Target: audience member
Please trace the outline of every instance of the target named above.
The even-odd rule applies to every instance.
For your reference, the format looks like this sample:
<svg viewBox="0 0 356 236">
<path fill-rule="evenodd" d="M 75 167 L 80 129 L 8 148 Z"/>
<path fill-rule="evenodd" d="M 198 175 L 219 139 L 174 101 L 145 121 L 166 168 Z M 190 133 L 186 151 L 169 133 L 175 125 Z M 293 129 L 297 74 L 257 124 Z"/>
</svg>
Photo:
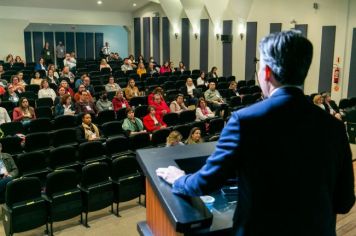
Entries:
<svg viewBox="0 0 356 236">
<path fill-rule="evenodd" d="M 14 62 L 15 63 L 24 63 L 23 59 L 19 56 L 16 56 Z"/>
<path fill-rule="evenodd" d="M 165 60 L 164 65 L 161 66 L 160 70 L 160 74 L 162 75 L 166 73 L 171 73 L 172 71 L 170 65 L 170 64 L 167 60 L 166 62 Z"/>
<path fill-rule="evenodd" d="M 82 91 L 86 91 L 88 93 L 88 97 L 89 101 L 92 101 L 93 103 L 94 100 L 90 92 L 87 90 L 86 89 L 84 85 L 85 84 L 81 84 L 78 88 L 78 92 L 76 93 L 75 93 L 74 97 L 74 101 L 77 102 L 80 100 L 81 94 Z"/>
<path fill-rule="evenodd" d="M 132 61 L 127 58 L 124 59 L 124 63 L 121 67 L 121 69 L 125 74 L 127 71 L 131 71 L 133 70 Z"/>
<path fill-rule="evenodd" d="M 99 67 L 100 71 L 104 68 L 109 68 L 111 72 L 112 70 L 111 66 L 107 63 L 107 60 L 103 58 L 102 60 L 101 58 L 100 66 Z"/>
<path fill-rule="evenodd" d="M 169 107 L 171 112 L 175 113 L 179 113 L 178 114 L 182 112 L 183 111 L 185 111 L 189 109 L 185 106 L 184 101 L 184 99 L 183 94 L 178 94 L 175 99 L 175 100 L 171 102 Z"/>
<path fill-rule="evenodd" d="M 42 70 L 47 71 L 47 66 L 46 66 L 44 58 L 42 58 L 42 56 L 36 64 L 34 68 L 35 71 L 38 71 Z"/>
<path fill-rule="evenodd" d="M 148 113 L 143 119 L 143 123 L 146 128 L 147 131 L 150 132 L 161 129 L 162 128 L 166 128 L 167 126 L 160 117 L 156 115 L 156 111 L 155 107 L 151 106 L 149 106 L 148 109 Z"/>
<path fill-rule="evenodd" d="M 215 82 L 210 82 L 209 85 L 209 89 L 205 91 L 204 96 L 206 101 L 209 102 L 215 111 L 215 112 L 218 116 L 224 109 L 224 116 L 228 115 L 227 114 L 227 109 L 226 111 L 227 106 L 224 100 L 217 89 L 216 90 L 216 86 Z"/>
<path fill-rule="evenodd" d="M 48 97 L 52 99 L 54 101 L 56 97 L 56 95 L 55 91 L 51 88 L 50 89 L 49 84 L 47 80 L 42 80 L 41 83 L 41 88 L 38 92 L 38 98 L 44 98 Z"/>
<path fill-rule="evenodd" d="M 0 125 L 4 123 L 10 123 L 11 121 L 10 117 L 6 109 L 2 107 L 0 107 Z M 1 101 L 0 103 L 1 105 Z"/>
<path fill-rule="evenodd" d="M 170 113 L 170 110 L 168 106 L 165 101 L 161 99 L 161 95 L 157 93 L 157 94 L 154 95 L 154 99 L 153 100 L 152 106 L 155 107 L 156 111 L 156 115 L 162 120 L 163 116 L 168 113 Z"/>
<path fill-rule="evenodd" d="M 323 103 L 323 98 L 320 94 L 316 94 L 318 95 L 315 95 L 313 99 L 313 103 L 322 109 L 325 110 L 325 107 Z"/>
<path fill-rule="evenodd" d="M 189 136 L 185 143 L 186 144 L 196 144 L 203 143 L 203 139 L 201 137 L 201 131 L 199 127 L 193 127 L 190 132 Z"/>
<path fill-rule="evenodd" d="M 148 69 L 146 71 L 147 74 L 151 75 L 159 73 L 159 68 L 157 69 L 156 65 L 154 63 L 150 62 L 148 65 Z"/>
<path fill-rule="evenodd" d="M 126 111 L 127 118 L 125 118 L 122 125 L 122 129 L 127 132 L 128 135 L 132 135 L 140 133 L 144 133 L 147 132 L 144 128 L 142 121 L 138 118 L 135 117 L 134 112 L 131 108 L 127 108 Z"/>
<path fill-rule="evenodd" d="M 188 105 L 195 104 L 198 100 L 199 99 L 195 97 L 194 94 L 193 90 L 197 88 L 195 86 L 192 79 L 191 78 L 187 78 L 185 86 L 182 89 L 183 94 L 188 97 Z"/>
<path fill-rule="evenodd" d="M 50 83 L 56 84 L 57 86 L 58 82 L 58 76 L 57 78 L 54 74 L 54 70 L 53 69 L 49 69 L 47 75 L 46 80 Z"/>
<path fill-rule="evenodd" d="M 34 108 L 29 106 L 29 102 L 27 98 L 25 97 L 21 97 L 19 101 L 19 106 L 13 109 L 13 121 L 19 121 L 23 123 L 24 125 L 28 125 L 28 124 L 31 120 L 36 119 L 35 111 Z"/>
<path fill-rule="evenodd" d="M 164 100 L 164 92 L 161 86 L 160 88 L 159 86 L 155 88 L 154 89 L 150 94 L 149 94 L 147 99 L 148 103 L 148 105 L 151 105 L 152 107 L 154 100 L 154 95 L 156 94 L 160 94 L 161 96 L 161 100 L 165 101 Z"/>
<path fill-rule="evenodd" d="M 137 63 L 140 64 L 140 63 L 145 64 L 145 60 L 142 54 L 140 54 L 137 59 Z"/>
<path fill-rule="evenodd" d="M 21 84 L 19 80 L 19 77 L 17 75 L 13 75 L 11 78 L 11 83 L 14 91 L 18 93 L 21 93 L 25 91 L 25 85 Z"/>
<path fill-rule="evenodd" d="M 204 71 L 202 71 L 201 70 L 200 75 L 197 79 L 197 86 L 204 85 L 207 87 L 209 86 L 209 83 L 207 79 Z"/>
<path fill-rule="evenodd" d="M 0 142 L 0 202 L 4 202 L 5 200 L 5 195 L 6 187 L 7 183 L 16 178 L 17 178 L 19 172 L 15 162 L 11 155 L 7 153 L 3 153 L 2 150 L 2 145 Z"/>
<path fill-rule="evenodd" d="M 94 87 L 91 84 L 90 77 L 88 76 L 84 76 L 83 79 L 83 85 L 84 85 L 86 90 L 90 92 L 91 95 L 94 95 L 95 93 Z"/>
<path fill-rule="evenodd" d="M 129 108 L 130 106 L 128 102 L 123 95 L 123 91 L 121 89 L 117 91 L 115 96 L 114 97 L 112 101 L 113 107 L 113 108 L 115 112 L 123 108 Z"/>
<path fill-rule="evenodd" d="M 52 63 L 53 63 L 53 53 L 48 42 L 45 42 L 45 44 L 41 52 L 41 56 L 44 60 L 46 65 L 48 65 Z"/>
<path fill-rule="evenodd" d="M 43 80 L 40 76 L 41 76 L 40 73 L 41 72 L 36 71 L 34 75 L 34 78 L 31 79 L 30 84 L 35 84 L 40 86 Z"/>
<path fill-rule="evenodd" d="M 237 82 L 235 81 L 231 81 L 229 85 L 229 88 L 227 93 L 227 97 L 230 98 L 234 96 L 239 96 L 239 94 L 237 88 Z"/>
<path fill-rule="evenodd" d="M 55 107 L 55 116 L 64 115 L 74 115 L 75 113 L 75 108 L 72 102 L 72 99 L 70 95 L 68 94 L 63 94 L 60 99 L 60 103 L 58 103 Z"/>
<path fill-rule="evenodd" d="M 196 121 L 203 121 L 210 118 L 213 118 L 215 115 L 210 109 L 207 105 L 205 100 L 204 98 L 200 98 L 198 101 L 197 107 L 196 110 Z"/>
<path fill-rule="evenodd" d="M 62 69 L 63 68 L 63 64 L 65 57 L 65 48 L 62 42 L 60 40 L 58 44 L 56 47 L 56 55 L 58 68 Z"/>
<path fill-rule="evenodd" d="M 76 104 L 76 113 L 88 113 L 96 116 L 98 112 L 98 110 L 95 104 L 91 101 L 90 101 L 88 92 L 85 90 L 80 92 L 80 99 Z"/>
<path fill-rule="evenodd" d="M 84 113 L 82 116 L 82 124 L 78 127 L 77 134 L 77 138 L 79 142 L 83 142 L 90 141 L 100 140 L 100 132 L 98 128 L 95 124 L 92 123 L 92 117 L 90 113 Z"/>
<path fill-rule="evenodd" d="M 115 82 L 115 81 L 113 76 L 110 76 L 108 82 L 105 86 L 106 93 L 107 92 L 115 92 L 119 90 L 120 89 L 121 89 L 119 85 L 116 83 Z"/>
<path fill-rule="evenodd" d="M 60 77 L 54 64 L 49 64 L 48 66 L 48 70 L 51 70 L 49 69 L 53 70 L 53 75 L 58 78 Z M 47 70 L 47 74 L 48 76 L 48 72 Z"/>
<path fill-rule="evenodd" d="M 138 65 L 138 67 L 136 72 L 141 78 L 142 74 L 146 74 L 147 73 L 146 69 L 144 65 L 144 63 L 140 62 Z"/>
<path fill-rule="evenodd" d="M 178 65 L 177 71 L 181 72 L 182 74 L 186 69 L 186 68 L 183 62 L 181 60 Z"/>
<path fill-rule="evenodd" d="M 54 103 L 55 106 L 61 102 L 61 98 L 66 94 L 67 94 L 71 97 L 70 93 L 67 91 L 65 87 L 60 86 L 58 90 L 58 96 L 55 98 Z"/>
<path fill-rule="evenodd" d="M 69 81 L 72 85 L 74 83 L 75 75 L 71 72 L 69 67 L 65 65 L 64 66 L 61 73 L 60 77 L 63 78 L 67 78 L 69 79 L 68 83 Z"/>
<path fill-rule="evenodd" d="M 67 54 L 66 52 L 65 57 L 63 61 L 63 67 L 68 67 L 69 71 L 74 72 L 76 70 L 76 66 L 77 62 L 75 58 L 73 57 L 68 53 Z"/>
<path fill-rule="evenodd" d="M 211 79 L 215 78 L 216 80 L 218 78 L 217 71 L 217 67 L 215 66 L 214 65 L 211 69 L 210 73 L 209 71 L 207 78 L 208 76 L 208 80 Z"/>
<path fill-rule="evenodd" d="M 106 59 L 109 57 L 110 53 L 110 47 L 108 42 L 105 42 L 105 43 L 101 50 L 102 57 Z"/>
<path fill-rule="evenodd" d="M 5 72 L 4 67 L 1 63 L 0 66 L 0 79 L 1 77 Z"/>
<path fill-rule="evenodd" d="M 100 96 L 99 100 L 96 102 L 96 106 L 98 110 L 98 112 L 106 110 L 113 110 L 113 106 L 112 102 L 108 100 L 107 96 L 107 92 L 105 91 L 103 91 Z"/>
<path fill-rule="evenodd" d="M 171 131 L 169 135 L 166 140 L 167 140 L 166 143 L 166 147 L 170 147 L 178 145 L 183 145 L 185 144 L 181 142 L 182 138 L 183 138 L 181 134 L 177 131 Z"/>
<path fill-rule="evenodd" d="M 60 86 L 60 87 L 64 87 L 67 93 L 68 92 L 73 98 L 74 96 L 74 90 L 73 92 L 72 88 L 70 88 L 68 83 L 67 80 L 63 79 L 62 81 L 61 79 Z"/>
<path fill-rule="evenodd" d="M 5 95 L 8 101 L 11 101 L 14 105 L 18 105 L 17 104 L 19 100 L 19 97 L 17 93 L 15 91 L 13 84 L 9 84 L 8 87 L 7 94 Z"/>
<path fill-rule="evenodd" d="M 130 78 L 128 82 L 128 84 L 124 91 L 125 91 L 125 96 L 129 102 L 133 97 L 141 96 L 140 95 L 140 94 L 139 90 L 137 86 L 135 86 L 135 80 L 132 78 Z"/>
<path fill-rule="evenodd" d="M 14 63 L 14 58 L 12 54 L 8 54 L 6 57 L 6 61 L 5 59 L 6 63 L 8 63 L 12 66 Z"/>
</svg>

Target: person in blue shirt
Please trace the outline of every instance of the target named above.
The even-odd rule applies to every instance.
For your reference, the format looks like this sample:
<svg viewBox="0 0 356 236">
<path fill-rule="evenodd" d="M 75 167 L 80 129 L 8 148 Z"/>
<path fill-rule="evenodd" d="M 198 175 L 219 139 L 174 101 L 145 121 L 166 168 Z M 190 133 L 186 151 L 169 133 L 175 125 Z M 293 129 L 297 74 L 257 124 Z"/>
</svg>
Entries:
<svg viewBox="0 0 356 236">
<path fill-rule="evenodd" d="M 336 214 L 343 214 L 348 212 L 354 204 L 355 199 L 352 155 L 343 123 L 308 101 L 301 88 L 307 75 L 312 60 L 313 48 L 311 42 L 295 30 L 269 34 L 260 41 L 260 63 L 258 80 L 264 95 L 264 100 L 248 107 L 234 112 L 221 134 L 215 150 L 200 170 L 193 174 L 185 175 L 183 171 L 173 166 L 156 169 L 157 175 L 172 185 L 172 192 L 180 195 L 197 196 L 204 195 L 218 189 L 224 185 L 226 179 L 233 174 L 238 176 L 238 202 L 233 221 L 233 236 L 255 236 L 259 235 L 288 236 L 312 235 L 335 236 Z"/>
</svg>

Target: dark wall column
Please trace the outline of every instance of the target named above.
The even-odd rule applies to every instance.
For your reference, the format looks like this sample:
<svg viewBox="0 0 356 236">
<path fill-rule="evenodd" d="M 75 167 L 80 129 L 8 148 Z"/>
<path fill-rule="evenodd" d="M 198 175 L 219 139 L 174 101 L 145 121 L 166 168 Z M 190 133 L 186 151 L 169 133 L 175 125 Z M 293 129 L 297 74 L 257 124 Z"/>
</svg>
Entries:
<svg viewBox="0 0 356 236">
<path fill-rule="evenodd" d="M 150 38 L 151 30 L 150 21 L 150 17 L 143 17 L 143 55 L 145 58 L 149 58 L 151 55 L 150 48 L 151 50 L 151 42 Z"/>
<path fill-rule="evenodd" d="M 356 97 L 356 28 L 353 28 L 353 33 L 352 46 L 351 53 L 350 68 L 349 77 L 348 92 L 347 97 Z"/>
<path fill-rule="evenodd" d="M 200 69 L 206 72 L 208 71 L 208 67 L 209 49 L 209 19 L 201 19 L 200 22 Z"/>
<path fill-rule="evenodd" d="M 141 54 L 141 23 L 140 18 L 134 18 L 134 50 L 135 56 L 139 56 L 137 55 Z"/>
<path fill-rule="evenodd" d="M 43 32 L 33 32 L 32 37 L 33 41 L 34 55 L 34 62 L 38 62 L 41 56 L 41 52 L 43 48 L 44 44 L 43 39 Z"/>
<path fill-rule="evenodd" d="M 232 42 L 223 42 L 223 66 L 222 70 L 223 76 L 228 76 L 232 75 Z M 223 22 L 223 35 L 232 35 L 232 20 L 226 20 L 224 21 Z"/>
<path fill-rule="evenodd" d="M 154 58 L 159 64 L 161 60 L 160 57 L 160 17 L 153 17 L 152 20 L 152 38 L 153 56 Z M 148 61 L 149 57 L 148 54 L 147 56 L 146 54 L 145 56 Z"/>
<path fill-rule="evenodd" d="M 256 54 L 257 36 L 257 22 L 247 22 L 246 29 L 246 51 L 245 60 L 246 58 L 245 65 L 245 80 L 254 80 L 255 78 L 255 72 L 256 68 L 255 61 Z"/>
<path fill-rule="evenodd" d="M 282 27 L 282 23 L 270 23 L 270 33 L 281 32 Z"/>
<path fill-rule="evenodd" d="M 188 70 L 190 67 L 190 44 L 189 25 L 189 19 L 187 18 L 182 18 L 182 34 L 181 41 L 182 45 L 181 46 L 181 59 L 185 65 Z"/>
<path fill-rule="evenodd" d="M 33 62 L 32 51 L 32 39 L 31 32 L 24 32 L 25 51 L 25 54 L 26 62 Z"/>
</svg>

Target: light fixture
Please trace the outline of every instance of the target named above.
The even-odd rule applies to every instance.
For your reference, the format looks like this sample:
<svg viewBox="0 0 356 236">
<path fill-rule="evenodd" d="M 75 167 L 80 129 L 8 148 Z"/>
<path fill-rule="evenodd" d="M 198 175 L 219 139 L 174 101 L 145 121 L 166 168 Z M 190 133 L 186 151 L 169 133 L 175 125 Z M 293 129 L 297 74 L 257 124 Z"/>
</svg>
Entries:
<svg viewBox="0 0 356 236">
<path fill-rule="evenodd" d="M 290 25 L 291 29 L 294 29 L 296 24 L 297 24 L 297 21 L 294 19 L 293 18 L 290 22 Z"/>
<path fill-rule="evenodd" d="M 178 37 L 178 32 L 177 32 L 175 33 L 174 34 L 176 40 Z"/>
<path fill-rule="evenodd" d="M 240 37 L 240 38 L 242 41 L 245 35 L 246 30 L 245 21 L 242 19 L 241 18 L 238 24 L 238 33 Z"/>
<path fill-rule="evenodd" d="M 194 33 L 195 40 L 196 39 L 198 39 L 198 33 Z"/>
<path fill-rule="evenodd" d="M 101 0 L 97 1 L 97 4 L 100 5 L 103 3 Z"/>
<path fill-rule="evenodd" d="M 244 34 L 242 33 L 238 34 L 240 35 L 240 39 L 243 40 L 244 36 Z"/>
<path fill-rule="evenodd" d="M 133 7 L 136 7 L 138 5 L 135 3 L 133 3 Z"/>
<path fill-rule="evenodd" d="M 220 34 L 218 33 L 216 33 L 216 39 L 219 40 Z"/>
</svg>

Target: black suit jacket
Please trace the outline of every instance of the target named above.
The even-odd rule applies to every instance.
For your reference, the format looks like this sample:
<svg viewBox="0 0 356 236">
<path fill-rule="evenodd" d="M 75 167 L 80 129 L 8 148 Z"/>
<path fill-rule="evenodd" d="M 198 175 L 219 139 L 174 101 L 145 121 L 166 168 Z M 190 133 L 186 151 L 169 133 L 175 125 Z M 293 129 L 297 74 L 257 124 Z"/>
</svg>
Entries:
<svg viewBox="0 0 356 236">
<path fill-rule="evenodd" d="M 347 213 L 353 205 L 355 200 L 354 189 L 354 179 L 351 152 L 343 123 L 339 121 L 318 107 L 308 102 L 300 89 L 292 87 L 285 87 L 279 89 L 268 99 L 233 113 L 228 123 L 221 134 L 215 151 L 207 160 L 206 164 L 196 173 L 179 178 L 173 185 L 173 193 L 194 196 L 206 194 L 215 190 L 223 185 L 226 178 L 233 173 L 237 173 L 239 180 L 239 189 L 238 204 L 234 219 L 235 234 L 239 236 L 258 236 L 262 235 L 285 236 L 335 236 L 336 213 Z"/>
</svg>

